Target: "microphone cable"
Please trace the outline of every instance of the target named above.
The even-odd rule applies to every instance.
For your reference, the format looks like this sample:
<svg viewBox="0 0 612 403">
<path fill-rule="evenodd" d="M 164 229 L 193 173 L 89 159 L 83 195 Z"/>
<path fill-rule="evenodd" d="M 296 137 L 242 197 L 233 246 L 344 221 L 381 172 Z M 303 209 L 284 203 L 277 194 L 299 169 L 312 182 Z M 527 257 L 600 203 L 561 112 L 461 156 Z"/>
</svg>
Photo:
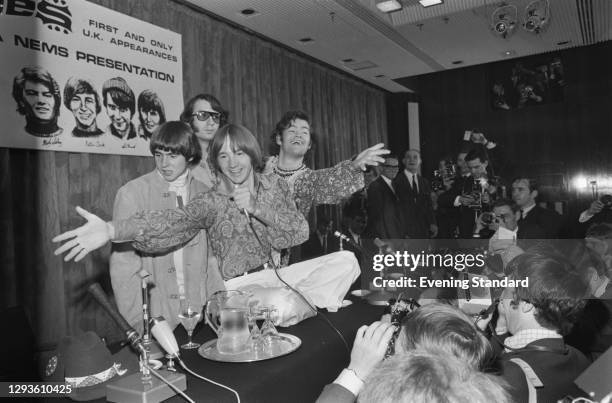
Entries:
<svg viewBox="0 0 612 403">
<path fill-rule="evenodd" d="M 146 363 L 143 362 L 143 365 L 153 374 L 166 384 L 172 389 L 184 398 L 189 402 L 191 403 L 195 403 L 195 401 L 189 397 L 189 396 L 167 380 L 160 374 Z"/>
<path fill-rule="evenodd" d="M 239 395 L 237 391 L 227 386 L 222 384 L 200 375 L 196 373 L 187 367 L 186 365 L 178 355 L 177 355 L 173 358 L 177 359 L 182 368 L 188 372 L 192 375 L 205 381 L 215 385 L 233 393 L 236 397 L 237 401 L 237 403 L 241 403 L 240 395 Z"/>
<path fill-rule="evenodd" d="M 333 324 L 326 315 L 319 311 L 297 290 L 280 277 L 278 265 L 274 261 L 272 254 L 272 249 L 270 245 L 269 254 L 269 259 L 275 274 L 279 280 L 287 287 L 301 298 L 301 299 L 315 314 L 315 316 L 321 316 L 326 323 L 335 331 L 341 340 L 349 357 L 351 352 L 348 343 L 343 335 Z M 247 221 L 251 230 L 254 234 L 262 250 L 266 250 L 254 227 L 248 211 L 244 208 L 244 212 L 247 218 Z"/>
</svg>

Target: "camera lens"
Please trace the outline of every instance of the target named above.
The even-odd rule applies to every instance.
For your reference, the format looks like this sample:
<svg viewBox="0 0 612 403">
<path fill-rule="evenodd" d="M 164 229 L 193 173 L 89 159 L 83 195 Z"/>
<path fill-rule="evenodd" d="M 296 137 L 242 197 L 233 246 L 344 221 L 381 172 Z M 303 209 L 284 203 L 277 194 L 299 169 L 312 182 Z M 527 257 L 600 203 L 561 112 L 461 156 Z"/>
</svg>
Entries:
<svg viewBox="0 0 612 403">
<path fill-rule="evenodd" d="M 481 220 L 484 224 L 489 225 L 493 223 L 495 219 L 495 218 L 494 214 L 487 212 L 486 212 L 482 214 L 481 219 Z"/>
</svg>

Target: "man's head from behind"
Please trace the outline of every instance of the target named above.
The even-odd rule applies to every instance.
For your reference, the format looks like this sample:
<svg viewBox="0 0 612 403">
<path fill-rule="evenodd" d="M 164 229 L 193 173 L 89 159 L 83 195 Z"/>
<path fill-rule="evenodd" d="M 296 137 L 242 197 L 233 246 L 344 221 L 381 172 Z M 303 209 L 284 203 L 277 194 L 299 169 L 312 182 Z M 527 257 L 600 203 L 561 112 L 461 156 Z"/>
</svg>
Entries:
<svg viewBox="0 0 612 403">
<path fill-rule="evenodd" d="M 404 351 L 421 350 L 440 353 L 449 357 L 454 357 L 471 367 L 478 370 L 486 369 L 492 361 L 493 352 L 490 344 L 484 336 L 476 327 L 467 315 L 451 305 L 439 303 L 432 303 L 423 306 L 409 313 L 402 322 L 402 328 L 398 338 L 397 348 Z"/>
<path fill-rule="evenodd" d="M 60 89 L 58 84 L 49 72 L 38 66 L 23 67 L 18 75 L 14 78 L 13 85 L 12 94 L 17 104 L 17 111 L 27 119 L 44 123 L 57 120 L 61 103 L 61 98 Z"/>
<path fill-rule="evenodd" d="M 589 289 L 584 279 L 575 269 L 568 259 L 551 253 L 530 252 L 518 256 L 509 263 L 507 269 L 511 273 L 510 278 L 517 280 L 523 280 L 528 279 L 528 287 L 505 288 L 499 307 L 500 313 L 505 316 L 508 329 L 512 334 L 516 334 L 519 330 L 544 328 L 555 331 L 562 335 L 568 334 L 584 308 Z"/>
<path fill-rule="evenodd" d="M 469 171 L 474 178 L 479 178 L 487 176 L 487 169 L 489 160 L 486 152 L 483 148 L 479 147 L 473 149 L 466 154 L 465 159 L 466 165 Z"/>
<path fill-rule="evenodd" d="M 133 92 L 124 79 L 120 77 L 116 77 L 108 80 L 103 84 L 102 91 L 103 103 L 105 107 L 113 128 L 120 134 L 128 132 L 131 126 L 131 120 L 135 112 L 135 97 Z"/>
<path fill-rule="evenodd" d="M 461 403 L 504 403 L 512 401 L 504 388 L 505 384 L 501 378 L 478 371 L 471 368 L 466 368 L 463 362 L 445 354 L 421 351 L 413 351 L 408 353 L 395 356 L 382 362 L 369 376 L 358 399 L 359 403 L 444 403 L 448 402 Z"/>
</svg>

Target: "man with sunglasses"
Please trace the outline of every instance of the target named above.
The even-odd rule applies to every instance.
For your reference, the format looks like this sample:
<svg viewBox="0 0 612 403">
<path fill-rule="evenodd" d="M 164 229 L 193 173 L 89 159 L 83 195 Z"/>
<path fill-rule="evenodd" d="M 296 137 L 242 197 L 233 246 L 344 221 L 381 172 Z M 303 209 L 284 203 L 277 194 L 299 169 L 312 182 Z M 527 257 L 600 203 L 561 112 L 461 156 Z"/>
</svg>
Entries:
<svg viewBox="0 0 612 403">
<path fill-rule="evenodd" d="M 215 172 L 210 166 L 210 162 L 208 156 L 209 145 L 218 129 L 226 124 L 228 119 L 228 113 L 223 107 L 217 98 L 210 94 L 198 94 L 190 99 L 186 104 L 184 109 L 180 116 L 180 120 L 190 125 L 200 144 L 202 151 L 202 158 L 199 164 L 192 168 L 192 173 L 196 179 L 211 187 L 215 184 Z"/>
</svg>

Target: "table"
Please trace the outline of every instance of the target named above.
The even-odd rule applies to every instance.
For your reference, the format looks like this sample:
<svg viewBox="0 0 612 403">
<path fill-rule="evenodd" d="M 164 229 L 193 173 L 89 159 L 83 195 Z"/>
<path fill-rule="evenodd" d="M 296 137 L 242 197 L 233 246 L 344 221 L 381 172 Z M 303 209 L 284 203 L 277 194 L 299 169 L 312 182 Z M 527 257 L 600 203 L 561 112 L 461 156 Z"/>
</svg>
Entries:
<svg viewBox="0 0 612 403">
<path fill-rule="evenodd" d="M 263 402 L 267 403 L 284 402 L 314 402 L 326 384 L 331 383 L 348 363 L 350 358 L 339 336 L 321 317 L 321 313 L 289 328 L 279 328 L 279 331 L 297 336 L 303 341 L 299 349 L 289 355 L 265 361 L 250 363 L 222 363 L 203 359 L 195 350 L 181 350 L 181 358 L 190 369 L 198 374 L 235 389 L 240 395 L 242 402 Z M 334 313 L 323 312 L 342 334 L 351 347 L 357 330 L 361 325 L 368 324 L 379 319 L 385 307 L 369 305 L 360 299 L 354 299 L 353 304 Z M 188 374 L 186 394 L 197 402 L 236 402 L 235 394 Z M 194 333 L 194 341 L 202 343 L 216 337 L 213 331 L 201 321 Z M 175 332 L 179 345 L 187 342 L 187 336 L 182 326 L 178 326 Z M 185 403 L 184 399 L 178 395 L 166 401 L 174 403 Z M 70 402 L 70 399 L 52 399 L 53 402 L 61 401 Z M 104 398 L 94 402 L 105 402 Z"/>
<path fill-rule="evenodd" d="M 299 349 L 289 355 L 265 361 L 250 363 L 221 363 L 207 360 L 199 356 L 196 350 L 180 350 L 185 363 L 192 371 L 233 388 L 240 394 L 242 402 L 314 402 L 325 385 L 331 382 L 348 363 L 350 357 L 338 335 L 323 319 L 318 316 L 306 320 L 292 327 L 279 329 L 280 331 L 300 337 L 302 344 Z M 383 312 L 383 307 L 372 306 L 356 299 L 353 304 L 334 313 L 325 313 L 351 346 L 357 329 L 364 324 L 368 324 L 380 318 Z M 227 402 L 235 402 L 236 398 L 232 393 L 187 374 L 187 394 L 196 401 Z M 214 333 L 206 326 L 200 325 L 194 336 L 195 341 L 202 343 L 215 337 Z M 175 332 L 180 345 L 187 340 L 187 335 L 180 325 Z M 183 398 L 176 396 L 167 402 L 184 402 Z"/>
</svg>

